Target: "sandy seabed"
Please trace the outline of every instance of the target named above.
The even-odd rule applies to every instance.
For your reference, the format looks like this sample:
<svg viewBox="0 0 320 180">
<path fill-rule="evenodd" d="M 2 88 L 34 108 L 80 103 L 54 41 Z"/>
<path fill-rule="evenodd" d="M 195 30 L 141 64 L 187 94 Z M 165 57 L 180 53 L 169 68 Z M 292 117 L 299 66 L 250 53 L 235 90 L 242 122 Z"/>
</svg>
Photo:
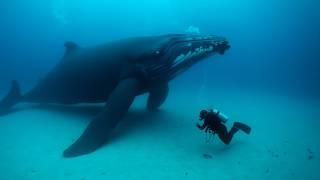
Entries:
<svg viewBox="0 0 320 180">
<path fill-rule="evenodd" d="M 68 159 L 62 157 L 62 151 L 78 137 L 90 121 L 101 109 L 102 105 L 84 105 L 71 106 L 22 104 L 17 106 L 14 112 L 8 115 L 0 117 L 0 180 L 73 180 L 126 179 L 148 180 L 195 179 L 207 180 L 218 179 L 242 180 L 273 179 L 315 179 L 320 179 L 319 169 L 320 165 L 320 121 L 320 103 L 296 98 L 262 93 L 237 90 L 212 89 L 204 91 L 195 91 L 191 89 L 180 89 L 173 87 L 168 99 L 159 112 L 153 113 L 145 111 L 146 96 L 138 97 L 126 117 L 115 131 L 111 140 L 104 147 L 89 155 L 76 158 Z M 228 115 L 230 119 L 227 125 L 231 126 L 233 121 L 242 121 L 252 126 L 252 134 L 248 136 L 240 132 L 229 146 L 223 145 L 216 136 L 212 143 L 205 143 L 206 136 L 194 126 L 198 119 L 198 113 L 202 108 L 217 107 Z"/>
</svg>

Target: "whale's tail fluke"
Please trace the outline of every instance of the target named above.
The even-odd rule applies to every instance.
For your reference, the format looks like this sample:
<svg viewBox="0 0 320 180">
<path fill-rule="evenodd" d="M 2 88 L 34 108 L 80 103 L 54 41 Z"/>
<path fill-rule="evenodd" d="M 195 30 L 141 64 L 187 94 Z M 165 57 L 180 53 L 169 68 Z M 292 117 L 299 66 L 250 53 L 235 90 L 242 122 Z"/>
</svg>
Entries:
<svg viewBox="0 0 320 180">
<path fill-rule="evenodd" d="M 17 81 L 13 80 L 15 81 L 12 81 L 11 88 L 9 92 L 0 102 L 0 115 L 2 115 L 8 113 L 12 107 L 20 101 L 22 96 L 21 95 L 20 87 Z"/>
</svg>

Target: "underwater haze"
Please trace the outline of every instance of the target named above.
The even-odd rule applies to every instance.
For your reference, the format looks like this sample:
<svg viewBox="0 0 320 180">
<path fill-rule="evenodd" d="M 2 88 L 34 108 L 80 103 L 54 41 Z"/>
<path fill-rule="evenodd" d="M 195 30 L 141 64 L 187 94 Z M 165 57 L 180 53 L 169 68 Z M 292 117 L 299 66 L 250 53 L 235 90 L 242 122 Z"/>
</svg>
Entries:
<svg viewBox="0 0 320 180">
<path fill-rule="evenodd" d="M 81 48 L 91 47 L 125 38 L 169 34 L 214 35 L 225 37 L 231 46 L 224 54 L 212 56 L 195 65 L 169 83 L 169 96 L 157 112 L 149 112 L 145 110 L 147 95 L 138 96 L 124 118 L 112 134 L 110 139 L 103 147 L 92 153 L 74 158 L 64 158 L 61 153 L 77 139 L 91 121 L 104 108 L 103 104 L 51 105 L 21 103 L 14 107 L 9 114 L 0 115 L 0 180 L 50 180 L 143 179 L 225 179 L 229 180 L 280 179 L 320 179 L 319 169 L 320 163 L 319 119 L 320 115 L 320 1 L 316 0 L 241 0 L 112 0 L 27 0 L 1 0 L 0 8 L 0 100 L 7 95 L 12 80 L 19 82 L 23 94 L 35 86 L 60 62 L 65 52 L 64 43 L 68 41 L 76 42 Z M 196 127 L 201 109 L 217 108 L 228 116 L 227 126 L 229 130 L 235 121 L 245 122 L 253 129 L 250 135 L 241 132 L 237 133 L 229 145 L 224 145 L 216 134 L 208 143 L 208 135 Z"/>
</svg>

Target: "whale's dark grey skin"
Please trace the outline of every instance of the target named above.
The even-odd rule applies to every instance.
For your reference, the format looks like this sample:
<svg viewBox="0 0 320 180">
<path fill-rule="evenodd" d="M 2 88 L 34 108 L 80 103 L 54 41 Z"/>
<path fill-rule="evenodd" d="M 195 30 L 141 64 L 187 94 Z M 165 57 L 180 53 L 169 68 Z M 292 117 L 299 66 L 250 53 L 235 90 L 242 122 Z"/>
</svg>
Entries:
<svg viewBox="0 0 320 180">
<path fill-rule="evenodd" d="M 62 153 L 66 157 L 75 157 L 93 152 L 104 144 L 112 131 L 124 116 L 137 95 L 145 93 L 149 93 L 149 98 L 147 104 L 147 108 L 152 111 L 157 109 L 166 99 L 168 92 L 168 82 L 201 60 L 215 54 L 223 54 L 230 46 L 225 38 L 214 36 L 210 36 L 174 34 L 167 35 L 131 38 L 112 42 L 107 44 L 91 48 L 83 48 L 75 43 L 71 42 L 65 43 L 66 51 L 62 59 L 56 67 L 30 91 L 21 95 L 19 86 L 17 82 L 13 80 L 11 89 L 7 96 L 0 103 L 0 113 L 8 112 L 16 104 L 20 102 L 47 103 L 73 104 L 78 103 L 95 103 L 106 102 L 104 110 L 93 119 L 80 137 L 68 148 Z"/>
</svg>

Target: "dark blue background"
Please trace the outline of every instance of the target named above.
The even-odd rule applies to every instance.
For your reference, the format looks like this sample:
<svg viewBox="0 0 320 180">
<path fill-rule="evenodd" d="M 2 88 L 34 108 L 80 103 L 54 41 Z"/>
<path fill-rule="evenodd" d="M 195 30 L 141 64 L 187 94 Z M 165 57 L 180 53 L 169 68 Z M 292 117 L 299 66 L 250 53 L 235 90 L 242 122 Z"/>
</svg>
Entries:
<svg viewBox="0 0 320 180">
<path fill-rule="evenodd" d="M 72 40 L 84 46 L 88 46 L 106 42 L 110 40 L 141 35 L 154 35 L 168 33 L 182 33 L 190 26 L 198 26 L 202 34 L 213 34 L 225 36 L 230 40 L 232 47 L 225 56 L 212 58 L 198 65 L 176 81 L 184 85 L 198 86 L 205 82 L 207 86 L 227 88 L 256 89 L 289 94 L 312 97 L 320 97 L 320 50 L 319 46 L 320 34 L 320 21 L 319 0 L 272 0 L 268 1 L 260 0 L 193 0 L 156 0 L 152 1 L 134 0 L 115 1 L 111 0 L 93 0 L 89 1 L 79 0 L 27 0 L 1 0 L 0 5 L 0 91 L 7 91 L 10 80 L 16 79 L 21 83 L 24 90 L 29 89 L 58 62 L 64 50 L 63 43 L 67 40 Z"/>
</svg>

